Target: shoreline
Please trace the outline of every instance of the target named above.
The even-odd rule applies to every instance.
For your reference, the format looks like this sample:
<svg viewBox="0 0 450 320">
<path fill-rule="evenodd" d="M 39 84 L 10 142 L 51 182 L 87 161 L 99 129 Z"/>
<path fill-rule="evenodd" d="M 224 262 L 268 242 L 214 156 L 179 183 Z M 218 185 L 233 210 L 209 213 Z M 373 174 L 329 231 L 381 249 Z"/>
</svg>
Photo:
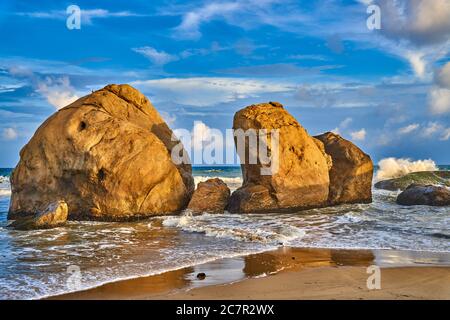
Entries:
<svg viewBox="0 0 450 320">
<path fill-rule="evenodd" d="M 390 250 L 330 249 L 284 247 L 279 249 L 237 257 L 217 259 L 210 262 L 153 275 L 111 282 L 89 289 L 47 297 L 42 299 L 89 299 L 184 299 L 340 299 L 450 299 L 450 253 Z M 367 290 L 366 283 L 368 276 L 367 267 L 372 265 L 380 266 L 382 281 L 381 290 Z M 206 277 L 202 280 L 196 278 L 198 273 L 205 273 Z"/>
</svg>

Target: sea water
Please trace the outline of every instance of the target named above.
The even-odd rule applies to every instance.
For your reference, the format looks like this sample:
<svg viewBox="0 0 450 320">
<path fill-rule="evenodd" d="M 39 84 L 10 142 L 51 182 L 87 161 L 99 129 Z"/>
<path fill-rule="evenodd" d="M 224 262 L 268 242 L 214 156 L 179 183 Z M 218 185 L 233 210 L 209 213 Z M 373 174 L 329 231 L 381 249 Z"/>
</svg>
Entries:
<svg viewBox="0 0 450 320">
<path fill-rule="evenodd" d="M 283 246 L 298 247 L 413 250 L 419 252 L 450 252 L 450 216 L 448 206 L 443 208 L 422 206 L 403 207 L 394 203 L 398 192 L 373 190 L 374 203 L 347 205 L 317 209 L 288 214 L 273 213 L 259 214 L 211 214 L 156 217 L 144 221 L 128 223 L 84 222 L 68 222 L 66 226 L 49 230 L 17 231 L 6 228 L 10 194 L 9 176 L 12 169 L 0 169 L 0 299 L 34 299 L 98 286 L 104 283 L 154 274 L 200 264 L 222 258 L 239 256 L 273 249 Z M 198 167 L 193 169 L 195 183 L 214 177 L 219 177 L 227 183 L 232 191 L 242 184 L 240 167 Z M 80 277 L 76 287 L 70 281 L 73 269 L 79 271 Z M 450 265 L 450 261 L 444 261 L 444 265 Z M 449 166 L 440 168 L 449 170 Z"/>
</svg>

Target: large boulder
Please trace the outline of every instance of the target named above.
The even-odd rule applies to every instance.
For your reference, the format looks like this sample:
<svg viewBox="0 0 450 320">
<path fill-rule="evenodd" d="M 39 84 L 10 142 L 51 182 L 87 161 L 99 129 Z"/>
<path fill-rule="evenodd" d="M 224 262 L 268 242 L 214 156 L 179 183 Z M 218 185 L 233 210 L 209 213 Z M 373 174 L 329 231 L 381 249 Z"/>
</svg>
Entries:
<svg viewBox="0 0 450 320">
<path fill-rule="evenodd" d="M 243 176 L 243 185 L 231 195 L 228 210 L 232 212 L 248 212 L 289 211 L 324 206 L 328 200 L 329 179 L 327 159 L 315 141 L 297 121 L 294 117 L 287 112 L 280 103 L 272 102 L 249 106 L 237 112 L 234 117 L 233 127 L 235 134 L 240 129 L 247 133 L 250 128 L 258 131 L 262 129 L 269 130 L 278 130 L 279 135 L 278 152 L 278 169 L 271 174 L 262 173 L 261 169 L 265 169 L 269 166 L 253 148 L 249 148 L 250 139 L 245 139 L 245 148 L 240 150 L 238 139 L 235 138 L 238 153 L 241 159 L 241 165 Z M 267 146 L 274 161 L 276 150 L 271 149 L 271 139 L 268 139 Z M 256 163 L 251 164 L 249 154 L 258 154 Z"/>
<path fill-rule="evenodd" d="M 398 204 L 407 206 L 414 205 L 442 206 L 450 206 L 450 191 L 447 187 L 432 185 L 428 185 L 410 184 L 403 192 L 399 194 L 396 200 Z"/>
<path fill-rule="evenodd" d="M 177 165 L 172 161 L 171 151 L 180 141 L 172 141 L 172 132 L 147 98 L 129 85 L 109 85 L 82 98 L 55 113 L 40 126 L 32 138 L 20 153 L 20 161 L 11 176 L 12 194 L 8 219 L 35 214 L 57 199 L 64 199 L 69 206 L 69 219 L 118 220 L 125 220 L 148 216 L 173 213 L 184 209 L 188 203 L 194 188 L 190 165 L 186 164 Z"/>
<path fill-rule="evenodd" d="M 366 154 L 359 148 L 351 142 L 334 133 L 328 132 L 314 137 L 321 141 L 324 145 L 325 152 L 332 157 L 332 164 L 329 172 L 330 178 L 330 184 L 328 201 L 329 205 L 333 205 L 347 203 L 370 203 L 372 200 L 372 194 L 371 190 L 372 186 L 373 168 L 373 164 L 370 156 Z"/>
<path fill-rule="evenodd" d="M 199 182 L 197 188 L 194 192 L 192 197 L 189 203 L 188 208 L 191 212 L 195 214 L 206 213 L 223 213 L 228 202 L 230 195 L 230 190 L 224 181 L 218 178 L 212 178 L 214 179 L 209 179 L 203 182 Z"/>
<path fill-rule="evenodd" d="M 25 230 L 46 229 L 58 227 L 64 225 L 67 219 L 68 215 L 68 208 L 67 204 L 63 201 L 58 201 L 48 205 L 46 209 L 32 217 L 21 217 L 8 226 L 17 230 Z"/>
<path fill-rule="evenodd" d="M 413 172 L 406 175 L 398 178 L 394 178 L 386 180 L 379 181 L 373 186 L 378 189 L 391 190 L 389 191 L 405 190 L 410 184 L 433 185 L 442 185 L 450 187 L 450 171 L 424 171 L 420 172 Z"/>
</svg>

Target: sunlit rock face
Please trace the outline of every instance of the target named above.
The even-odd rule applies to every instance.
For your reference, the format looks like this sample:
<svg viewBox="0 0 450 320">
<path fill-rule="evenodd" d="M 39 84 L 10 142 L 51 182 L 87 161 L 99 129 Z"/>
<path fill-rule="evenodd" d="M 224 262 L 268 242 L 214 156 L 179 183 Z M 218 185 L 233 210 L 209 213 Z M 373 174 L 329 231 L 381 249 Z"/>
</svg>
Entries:
<svg viewBox="0 0 450 320">
<path fill-rule="evenodd" d="M 185 164 L 179 165 L 174 164 L 170 153 L 178 141 L 172 141 L 172 132 L 148 99 L 137 90 L 127 85 L 109 85 L 90 94 L 59 110 L 42 124 L 28 143 L 21 151 L 20 160 L 11 177 L 12 193 L 9 218 L 13 219 L 36 214 L 55 201 L 62 200 L 67 203 L 69 210 L 69 219 L 120 220 L 177 212 L 185 208 L 189 201 L 194 188 L 190 165 Z"/>
</svg>

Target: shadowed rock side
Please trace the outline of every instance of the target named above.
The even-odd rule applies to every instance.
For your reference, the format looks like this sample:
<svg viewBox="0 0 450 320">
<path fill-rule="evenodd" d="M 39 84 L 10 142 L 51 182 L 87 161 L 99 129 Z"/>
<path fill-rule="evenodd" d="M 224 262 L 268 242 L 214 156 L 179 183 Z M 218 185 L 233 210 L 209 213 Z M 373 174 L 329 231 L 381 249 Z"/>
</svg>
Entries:
<svg viewBox="0 0 450 320">
<path fill-rule="evenodd" d="M 82 98 L 57 112 L 43 123 L 29 142 L 20 152 L 20 161 L 11 176 L 12 195 L 8 219 L 15 219 L 40 212 L 49 204 L 61 198 L 69 205 L 69 219 L 124 220 L 146 216 L 176 212 L 186 207 L 194 188 L 190 165 L 177 166 L 172 162 L 170 152 L 178 141 L 171 141 L 172 132 L 147 98 L 129 85 L 109 85 L 104 88 Z"/>
<path fill-rule="evenodd" d="M 450 187 L 450 171 L 425 171 L 421 172 L 413 172 L 406 175 L 402 177 L 379 181 L 373 186 L 378 189 L 383 189 L 393 191 L 401 190 L 405 190 L 408 186 L 412 184 L 431 185 L 442 185 Z"/>
<path fill-rule="evenodd" d="M 328 132 L 314 137 L 319 140 L 324 144 L 325 152 L 332 157 L 332 165 L 329 172 L 330 178 L 330 184 L 328 202 L 329 205 L 333 205 L 347 203 L 370 203 L 372 200 L 372 192 L 371 192 L 373 172 L 373 164 L 371 158 L 355 145 L 351 142 L 334 133 Z"/>
<path fill-rule="evenodd" d="M 411 184 L 403 192 L 399 194 L 396 200 L 398 204 L 410 206 L 411 205 L 417 205 L 440 206 L 450 206 L 450 190 L 445 187 L 440 186 Z"/>
<path fill-rule="evenodd" d="M 256 164 L 249 164 L 249 138 L 245 142 L 245 151 L 237 149 L 241 160 L 246 159 L 245 164 L 241 165 L 243 176 L 243 185 L 231 195 L 228 210 L 232 212 L 265 212 L 275 210 L 292 210 L 303 208 L 319 207 L 325 205 L 328 198 L 329 182 L 328 166 L 326 158 L 315 141 L 297 121 L 278 103 L 272 102 L 249 106 L 237 112 L 234 117 L 233 128 L 235 132 L 239 129 L 245 130 L 252 129 L 279 129 L 279 167 L 277 172 L 271 175 L 261 175 L 261 168 L 269 166 L 263 165 L 259 155 Z M 269 138 L 268 148 L 272 154 L 271 145 Z"/>
<path fill-rule="evenodd" d="M 194 192 L 190 202 L 189 203 L 188 208 L 191 212 L 195 214 L 208 213 L 223 213 L 228 202 L 230 195 L 230 190 L 224 181 L 215 177 L 214 179 L 208 179 L 207 181 L 198 183 L 197 189 Z"/>
</svg>

